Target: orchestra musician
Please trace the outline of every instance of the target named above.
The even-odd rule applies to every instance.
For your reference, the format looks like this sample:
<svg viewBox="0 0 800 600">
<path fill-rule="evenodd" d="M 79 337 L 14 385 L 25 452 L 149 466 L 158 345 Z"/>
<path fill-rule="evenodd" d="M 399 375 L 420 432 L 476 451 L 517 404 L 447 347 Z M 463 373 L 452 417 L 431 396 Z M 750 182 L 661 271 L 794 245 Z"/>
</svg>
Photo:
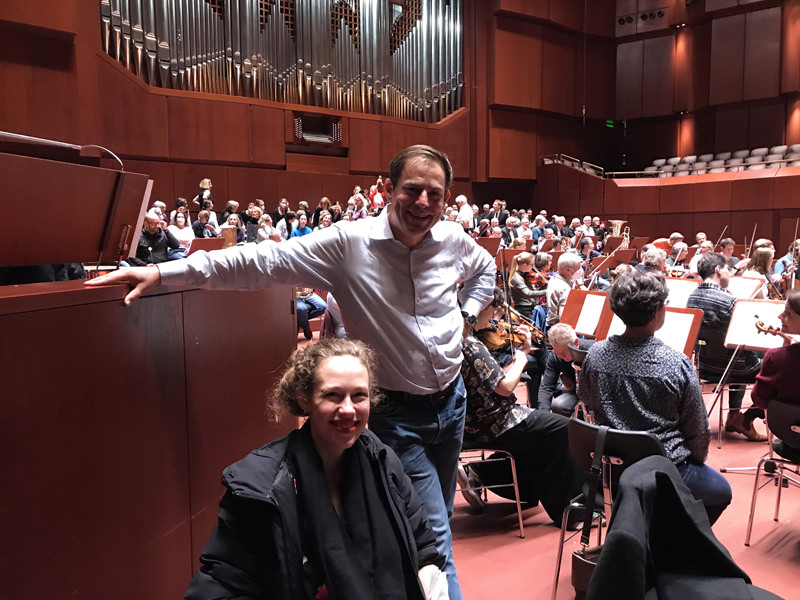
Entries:
<svg viewBox="0 0 800 600">
<path fill-rule="evenodd" d="M 579 256 L 581 260 L 581 267 L 584 271 L 584 273 L 588 273 L 591 269 L 591 263 L 594 258 L 601 256 L 599 252 L 595 250 L 595 246 L 591 237 L 581 237 L 579 244 Z"/>
<path fill-rule="evenodd" d="M 725 258 L 729 268 L 735 267 L 739 262 L 741 260 L 733 255 L 735 248 L 735 241 L 729 237 L 727 238 L 723 238 L 719 243 L 721 250 L 721 252 Z"/>
<path fill-rule="evenodd" d="M 754 386 L 751 392 L 751 398 L 756 406 L 769 410 L 769 404 L 773 399 L 800 405 L 800 402 L 800 344 L 795 343 L 767 350 Z M 779 316 L 782 334 L 800 335 L 800 288 L 794 288 L 788 292 L 784 310 Z M 800 449 L 789 446 L 781 440 L 776 438 L 773 443 L 773 449 L 780 455 L 790 460 L 800 462 Z"/>
<path fill-rule="evenodd" d="M 574 282 L 573 278 L 580 268 L 581 259 L 577 254 L 570 252 L 562 254 L 559 258 L 557 268 L 557 273 L 549 279 L 546 293 L 548 313 L 547 318 L 547 327 L 548 329 L 560 320 L 560 317 L 566 303 L 569 292 L 574 286 Z"/>
<path fill-rule="evenodd" d="M 688 254 L 688 245 L 684 242 L 676 242 L 672 247 L 672 251 L 666 260 L 666 264 L 670 271 L 675 271 L 682 268 L 686 269 L 685 260 Z"/>
<path fill-rule="evenodd" d="M 735 352 L 735 360 L 730 362 L 735 350 L 724 347 L 724 342 L 737 299 L 726 290 L 730 280 L 730 272 L 723 254 L 712 253 L 703 256 L 698 263 L 698 271 L 703 280 L 687 299 L 687 307 L 701 309 L 703 316 L 698 338 L 704 341 L 706 345 L 698 346 L 699 372 L 702 378 L 717 381 L 727 371 L 729 409 L 725 424 L 725 431 L 740 433 L 753 442 L 765 441 L 766 436 L 758 432 L 753 425 L 755 418 L 763 417 L 763 412 L 751 410 L 742 413 L 741 409 L 747 383 L 752 383 L 761 366 L 761 360 L 756 352 L 740 349 Z"/>
<path fill-rule="evenodd" d="M 509 271 L 509 289 L 514 308 L 528 320 L 532 320 L 534 306 L 542 301 L 546 302 L 546 287 L 548 279 L 545 274 L 551 259 L 542 272 L 541 268 L 534 273 L 535 256 L 527 251 L 513 256 Z M 541 253 L 549 257 L 548 253 Z"/>
<path fill-rule="evenodd" d="M 720 473 L 705 464 L 711 435 L 699 382 L 691 361 L 686 355 L 673 349 L 655 337 L 654 333 L 665 324 L 668 291 L 664 277 L 659 274 L 635 270 L 616 279 L 609 292 L 611 308 L 626 326 L 625 332 L 595 343 L 590 349 L 582 365 L 578 395 L 588 410 L 593 412 L 597 424 L 624 430 L 652 432 L 663 443 L 667 456 L 674 462 L 684 481 L 695 497 L 705 505 L 709 520 L 713 524 L 730 503 L 732 495 L 730 485 Z"/>
<path fill-rule="evenodd" d="M 755 279 L 759 279 L 763 282 L 761 286 L 753 297 L 757 299 L 771 298 L 775 291 L 771 289 L 772 285 L 770 278 L 771 269 L 774 256 L 774 250 L 766 245 L 755 250 L 742 276 Z"/>
<path fill-rule="evenodd" d="M 523 327 L 518 330 L 523 342 L 505 364 L 498 361 L 476 335 L 467 335 L 464 340 L 462 373 L 467 393 L 467 412 L 464 437 L 480 443 L 482 447 L 509 451 L 515 458 L 520 500 L 530 504 L 540 502 L 548 515 L 556 524 L 560 524 L 564 508 L 580 491 L 584 478 L 570 457 L 567 434 L 568 419 L 563 416 L 519 405 L 513 395 L 527 363 L 526 357 L 532 350 L 530 331 Z M 465 499 L 474 507 L 481 509 L 484 505 L 479 493 L 480 486 L 512 483 L 511 473 L 506 465 L 495 462 L 459 468 L 459 482 Z M 503 291 L 496 287 L 492 302 L 479 313 L 474 329 L 483 330 L 491 326 L 492 319 L 502 317 L 504 302 Z M 513 487 L 492 489 L 502 496 L 514 498 Z"/>
</svg>

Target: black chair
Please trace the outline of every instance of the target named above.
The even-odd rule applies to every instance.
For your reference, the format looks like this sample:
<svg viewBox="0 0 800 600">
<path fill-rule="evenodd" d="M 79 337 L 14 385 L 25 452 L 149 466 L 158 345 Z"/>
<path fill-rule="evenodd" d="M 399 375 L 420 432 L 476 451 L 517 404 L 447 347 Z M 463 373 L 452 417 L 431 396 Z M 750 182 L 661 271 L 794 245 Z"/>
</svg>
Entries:
<svg viewBox="0 0 800 600">
<path fill-rule="evenodd" d="M 770 402 L 767 411 L 767 426 L 774 436 L 772 456 L 763 456 L 757 465 L 752 500 L 745 542 L 745 546 L 749 547 L 758 491 L 774 479 L 777 485 L 776 505 L 773 520 L 778 521 L 782 488 L 790 483 L 800 487 L 800 481 L 784 474 L 785 469 L 800 477 L 800 405 L 775 400 Z M 759 485 L 759 480 L 762 470 L 767 477 L 766 482 Z M 779 455 L 782 451 L 786 456 Z M 796 449 L 796 452 L 786 451 Z"/>
<path fill-rule="evenodd" d="M 665 451 L 661 442 L 654 434 L 647 432 L 627 431 L 608 429 L 603 450 L 602 467 L 603 501 L 593 498 L 587 498 L 585 493 L 573 499 L 565 509 L 562 519 L 561 529 L 553 587 L 552 600 L 556 598 L 564 545 L 575 533 L 567 537 L 567 528 L 572 512 L 590 510 L 596 513 L 598 522 L 597 543 L 602 543 L 603 520 L 613 505 L 613 490 L 616 486 L 623 471 L 632 464 L 648 456 L 657 455 L 665 456 Z M 599 430 L 599 426 L 572 418 L 568 426 L 568 432 L 570 452 L 576 464 L 586 472 L 589 477 L 595 476 L 592 472 L 592 464 Z"/>
<path fill-rule="evenodd" d="M 459 464 L 463 466 L 473 463 L 484 463 L 491 462 L 508 461 L 512 477 L 512 482 L 497 484 L 483 486 L 481 492 L 484 496 L 484 502 L 486 499 L 486 490 L 498 488 L 513 488 L 518 520 L 519 530 L 519 538 L 525 538 L 524 529 L 516 466 L 515 460 L 510 452 L 503 450 L 492 449 L 479 442 L 474 442 L 464 439 L 462 443 L 462 450 L 459 457 Z M 497 456 L 494 457 L 487 457 L 487 452 Z M 460 487 L 457 491 L 462 491 Z"/>
</svg>

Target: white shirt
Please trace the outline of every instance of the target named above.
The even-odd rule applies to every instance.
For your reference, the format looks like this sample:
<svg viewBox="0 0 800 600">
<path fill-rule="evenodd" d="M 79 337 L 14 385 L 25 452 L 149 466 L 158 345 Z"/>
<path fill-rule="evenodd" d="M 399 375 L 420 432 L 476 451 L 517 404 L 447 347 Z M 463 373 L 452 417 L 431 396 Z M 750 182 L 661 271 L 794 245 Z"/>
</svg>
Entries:
<svg viewBox="0 0 800 600">
<path fill-rule="evenodd" d="M 443 390 L 459 373 L 462 360 L 461 343 L 464 324 L 457 301 L 457 285 L 460 280 L 465 284 L 460 296 L 463 311 L 476 315 L 493 299 L 495 260 L 455 223 L 439 221 L 416 248 L 410 249 L 394 238 L 388 220 L 389 207 L 377 217 L 330 227 L 316 233 L 278 244 L 268 241 L 210 253 L 198 252 L 184 260 L 159 265 L 163 285 L 201 287 L 213 289 L 257 289 L 279 284 L 326 289 L 335 294 L 349 338 L 364 340 L 377 351 L 379 386 L 419 395 Z"/>
<path fill-rule="evenodd" d="M 458 210 L 457 222 L 461 223 L 463 221 L 472 221 L 474 215 L 473 211 L 471 207 L 468 203 L 464 203 Z"/>
</svg>

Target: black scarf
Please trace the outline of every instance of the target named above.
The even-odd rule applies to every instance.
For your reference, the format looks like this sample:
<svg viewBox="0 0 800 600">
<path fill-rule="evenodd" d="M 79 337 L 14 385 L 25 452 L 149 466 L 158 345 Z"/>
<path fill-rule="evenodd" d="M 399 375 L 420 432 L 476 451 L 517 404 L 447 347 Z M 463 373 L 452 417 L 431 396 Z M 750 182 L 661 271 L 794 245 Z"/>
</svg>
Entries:
<svg viewBox="0 0 800 600">
<path fill-rule="evenodd" d="M 404 551 L 396 520 L 388 516 L 395 510 L 391 502 L 382 491 L 380 464 L 371 462 L 361 438 L 343 455 L 341 497 L 344 514 L 340 519 L 332 504 L 320 457 L 317 453 L 310 432 L 311 425 L 307 424 L 290 438 L 286 456 L 292 465 L 297 487 L 299 511 L 304 523 L 304 551 L 308 557 L 310 570 L 316 574 L 315 579 L 325 584 L 330 600 L 399 600 L 423 598 L 417 576 L 417 565 L 411 565 L 408 553 Z"/>
</svg>

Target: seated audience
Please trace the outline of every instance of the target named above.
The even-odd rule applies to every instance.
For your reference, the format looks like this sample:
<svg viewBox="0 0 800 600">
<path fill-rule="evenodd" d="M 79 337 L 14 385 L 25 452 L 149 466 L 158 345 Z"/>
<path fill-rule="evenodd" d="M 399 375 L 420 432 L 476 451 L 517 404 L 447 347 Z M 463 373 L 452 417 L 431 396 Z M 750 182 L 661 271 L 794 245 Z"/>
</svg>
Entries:
<svg viewBox="0 0 800 600">
<path fill-rule="evenodd" d="M 296 222 L 296 214 L 292 211 L 288 211 L 277 223 L 275 226 L 282 239 L 287 240 L 290 238 L 293 228 Z"/>
<path fill-rule="evenodd" d="M 192 227 L 187 224 L 187 214 L 184 212 L 176 212 L 174 219 L 175 223 L 167 228 L 167 231 L 173 235 L 178 241 L 181 247 L 188 251 L 191 245 L 192 240 L 196 237 Z"/>
<path fill-rule="evenodd" d="M 698 308 L 704 312 L 698 339 L 704 341 L 705 345 L 697 346 L 697 355 L 699 359 L 699 373 L 702 378 L 717 381 L 727 371 L 729 409 L 724 429 L 729 432 L 738 432 L 753 442 L 764 441 L 766 436 L 757 432 L 753 424 L 754 418 L 763 417 L 763 412 L 750 410 L 742 413 L 741 408 L 747 384 L 754 382 L 762 361 L 755 352 L 742 349 L 737 350 L 734 362 L 729 364 L 735 350 L 725 348 L 724 343 L 737 299 L 727 291 L 730 275 L 725 258 L 722 254 L 711 253 L 703 256 L 698 263 L 698 271 L 703 280 L 687 299 L 687 308 Z"/>
<path fill-rule="evenodd" d="M 175 202 L 175 209 L 170 212 L 169 219 L 169 225 L 176 225 L 176 216 L 180 209 L 186 209 L 182 212 L 188 213 L 188 201 L 184 198 L 178 197 Z M 186 221 L 188 224 L 189 220 L 188 214 L 186 214 Z"/>
<path fill-rule="evenodd" d="M 145 217 L 135 256 L 131 256 L 128 261 L 132 266 L 145 266 L 149 264 L 156 264 L 166 262 L 175 258 L 185 258 L 185 255 L 171 257 L 169 251 L 181 248 L 181 244 L 169 231 L 162 228 L 162 223 L 156 211 L 149 211 Z"/>
<path fill-rule="evenodd" d="M 232 214 L 238 214 L 239 210 L 239 203 L 234 200 L 229 200 L 224 210 L 220 216 L 220 222 L 224 224 L 228 222 L 228 217 Z M 249 205 L 253 207 L 253 204 Z"/>
<path fill-rule="evenodd" d="M 327 307 L 325 301 L 310 288 L 297 288 L 296 295 L 296 316 L 298 329 L 303 331 L 305 339 L 311 340 L 313 336 L 309 322 L 312 319 L 323 315 Z"/>
<path fill-rule="evenodd" d="M 609 291 L 611 308 L 626 326 L 625 332 L 593 344 L 582 366 L 578 395 L 598 424 L 624 430 L 652 432 L 661 440 L 668 456 L 675 464 L 693 495 L 705 505 L 710 522 L 714 523 L 731 501 L 731 488 L 723 476 L 705 464 L 710 440 L 710 429 L 698 380 L 691 362 L 686 355 L 671 348 L 655 337 L 654 333 L 664 325 L 668 292 L 664 277 L 654 273 L 636 271 L 618 277 Z"/>
<path fill-rule="evenodd" d="M 219 224 L 216 212 L 212 209 L 214 209 L 214 204 L 211 199 L 207 199 L 202 201 L 202 210 L 208 212 L 209 216 L 208 224 L 214 229 L 215 233 L 219 234 Z"/>
<path fill-rule="evenodd" d="M 209 220 L 210 216 L 208 211 L 202 209 L 198 214 L 198 219 L 191 225 L 196 238 L 206 238 L 219 237 L 215 228 L 209 224 Z"/>
<path fill-rule="evenodd" d="M 313 228 L 313 231 L 318 231 L 327 228 L 331 226 L 333 222 L 331 213 L 327 210 L 320 211 L 319 220 L 319 224 Z"/>
<path fill-rule="evenodd" d="M 276 228 L 272 224 L 272 218 L 270 214 L 266 213 L 259 219 L 259 227 L 256 241 L 259 243 L 266 240 L 281 241 L 281 237 Z"/>
<path fill-rule="evenodd" d="M 462 372 L 467 394 L 467 411 L 464 433 L 465 439 L 479 442 L 482 447 L 511 451 L 516 463 L 520 500 L 533 505 L 540 502 L 551 519 L 560 525 L 564 507 L 579 493 L 584 478 L 570 457 L 567 436 L 567 419 L 563 416 L 518 405 L 514 393 L 527 363 L 527 356 L 531 349 L 530 331 L 520 327 L 523 343 L 514 353 L 512 360 L 504 369 L 475 335 L 469 335 L 463 342 L 464 359 Z M 459 483 L 468 502 L 476 508 L 482 508 L 483 502 L 475 488 L 485 485 L 511 483 L 511 474 L 507 466 L 499 463 L 488 463 L 459 469 Z M 488 327 L 492 318 L 502 315 L 503 293 L 497 289 L 493 302 L 482 310 L 474 327 L 479 330 Z M 497 488 L 494 492 L 504 497 L 513 498 L 513 488 Z"/>
<path fill-rule="evenodd" d="M 258 234 L 261 218 L 264 214 L 262 209 L 256 205 L 252 205 L 240 216 L 240 220 L 244 227 L 245 239 L 247 243 L 257 243 L 258 239 Z"/>
<path fill-rule="evenodd" d="M 297 222 L 297 226 L 291 233 L 290 237 L 301 237 L 312 233 L 312 229 L 307 226 L 308 219 L 305 213 L 301 213 L 298 217 Z"/>
<path fill-rule="evenodd" d="M 222 481 L 227 490 L 221 501 L 218 522 L 200 557 L 202 565 L 192 580 L 185 597 L 189 600 L 216 598 L 338 598 L 342 599 L 405 598 L 417 600 L 448 598 L 446 578 L 442 570 L 446 558 L 439 554 L 422 504 L 395 453 L 366 428 L 372 403 L 378 401 L 372 352 L 362 343 L 344 340 L 325 340 L 296 350 L 272 397 L 271 408 L 274 413 L 308 417 L 302 428 L 259 449 L 224 470 Z"/>
<path fill-rule="evenodd" d="M 800 405 L 800 342 L 767 350 L 750 396 L 757 407 L 769 410 L 769 402 L 776 400 Z M 786 334 L 800 335 L 800 287 L 795 287 L 788 294 L 784 310 L 779 316 L 782 332 Z M 800 462 L 800 449 L 791 446 L 776 438 L 773 442 L 773 449 L 780 455 L 792 461 Z"/>
<path fill-rule="evenodd" d="M 237 244 L 245 242 L 245 232 L 238 214 L 232 213 L 227 216 L 227 221 L 221 225 L 220 229 L 234 229 L 236 233 L 236 242 Z M 255 209 L 259 211 L 260 213 L 260 209 Z"/>
</svg>

